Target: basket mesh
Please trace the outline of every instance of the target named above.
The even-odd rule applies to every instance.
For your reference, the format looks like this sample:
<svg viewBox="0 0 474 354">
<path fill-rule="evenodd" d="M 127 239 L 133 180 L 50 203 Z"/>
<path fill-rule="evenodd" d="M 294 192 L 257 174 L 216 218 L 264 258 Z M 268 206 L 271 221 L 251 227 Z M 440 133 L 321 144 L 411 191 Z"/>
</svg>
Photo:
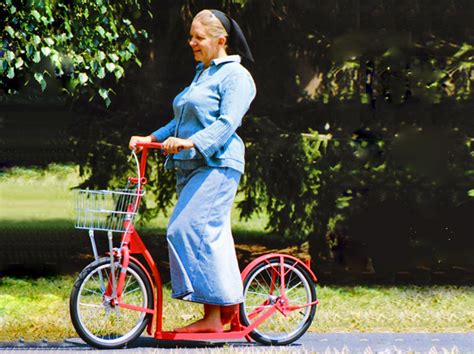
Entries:
<svg viewBox="0 0 474 354">
<path fill-rule="evenodd" d="M 127 231 L 124 226 L 125 219 L 132 221 L 137 212 L 138 206 L 138 198 L 144 194 L 138 195 L 136 189 L 120 190 L 82 190 L 75 190 L 75 200 L 76 220 L 75 227 L 79 229 L 98 230 L 103 231 L 122 232 Z"/>
</svg>

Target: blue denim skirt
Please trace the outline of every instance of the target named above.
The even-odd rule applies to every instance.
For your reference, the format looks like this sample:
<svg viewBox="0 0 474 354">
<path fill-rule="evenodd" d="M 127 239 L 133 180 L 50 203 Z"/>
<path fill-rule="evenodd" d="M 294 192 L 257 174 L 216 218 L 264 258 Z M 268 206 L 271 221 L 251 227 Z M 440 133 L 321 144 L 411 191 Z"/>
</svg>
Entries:
<svg viewBox="0 0 474 354">
<path fill-rule="evenodd" d="M 176 173 L 178 200 L 168 225 L 167 233 L 173 298 L 208 304 L 223 305 L 237 304 L 243 301 L 243 288 L 232 235 L 230 218 L 232 205 L 234 200 L 241 175 L 237 170 L 225 167 L 221 168 L 204 166 L 191 170 L 178 169 Z"/>
</svg>

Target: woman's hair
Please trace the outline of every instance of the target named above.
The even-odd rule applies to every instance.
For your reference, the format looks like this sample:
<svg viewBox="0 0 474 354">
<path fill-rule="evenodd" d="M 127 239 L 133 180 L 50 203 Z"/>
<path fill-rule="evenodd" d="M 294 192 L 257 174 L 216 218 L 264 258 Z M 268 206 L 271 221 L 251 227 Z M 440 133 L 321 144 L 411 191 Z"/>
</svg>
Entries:
<svg viewBox="0 0 474 354">
<path fill-rule="evenodd" d="M 220 21 L 211 11 L 207 10 L 202 10 L 194 17 L 193 21 L 197 21 L 201 23 L 206 29 L 209 35 L 215 38 L 222 35 L 228 37 L 228 34 L 224 27 Z"/>
</svg>

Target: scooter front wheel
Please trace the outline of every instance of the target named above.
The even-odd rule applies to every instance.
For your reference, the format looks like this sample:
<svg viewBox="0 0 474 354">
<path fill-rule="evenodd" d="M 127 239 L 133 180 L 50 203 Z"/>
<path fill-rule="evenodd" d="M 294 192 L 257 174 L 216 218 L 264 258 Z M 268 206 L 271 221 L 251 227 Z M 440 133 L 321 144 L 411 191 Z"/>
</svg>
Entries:
<svg viewBox="0 0 474 354">
<path fill-rule="evenodd" d="M 70 296 L 70 314 L 73 325 L 80 337 L 91 346 L 102 349 L 112 349 L 121 348 L 138 338 L 151 318 L 151 314 L 135 310 L 127 309 L 116 305 L 111 295 L 112 279 L 111 263 L 109 258 L 103 258 L 86 267 L 77 278 Z M 153 291 L 148 279 L 140 267 L 131 262 L 125 272 L 125 280 L 121 298 L 122 303 L 136 307 L 153 309 Z M 122 269 L 117 261 L 114 265 L 116 282 Z"/>
</svg>

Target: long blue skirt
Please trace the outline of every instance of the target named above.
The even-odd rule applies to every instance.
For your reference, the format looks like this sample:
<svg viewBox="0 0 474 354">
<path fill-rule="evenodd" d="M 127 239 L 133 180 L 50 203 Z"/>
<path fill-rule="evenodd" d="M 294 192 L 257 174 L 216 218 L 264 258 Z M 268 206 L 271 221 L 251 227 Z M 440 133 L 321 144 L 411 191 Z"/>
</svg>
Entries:
<svg viewBox="0 0 474 354">
<path fill-rule="evenodd" d="M 230 168 L 219 168 L 204 166 L 193 170 L 177 169 L 177 184 L 178 200 L 168 225 L 167 236 L 169 249 L 170 269 L 172 285 L 172 297 L 195 302 L 220 305 L 229 305 L 243 302 L 243 288 L 231 230 L 230 215 L 241 174 L 237 171 Z"/>
</svg>

